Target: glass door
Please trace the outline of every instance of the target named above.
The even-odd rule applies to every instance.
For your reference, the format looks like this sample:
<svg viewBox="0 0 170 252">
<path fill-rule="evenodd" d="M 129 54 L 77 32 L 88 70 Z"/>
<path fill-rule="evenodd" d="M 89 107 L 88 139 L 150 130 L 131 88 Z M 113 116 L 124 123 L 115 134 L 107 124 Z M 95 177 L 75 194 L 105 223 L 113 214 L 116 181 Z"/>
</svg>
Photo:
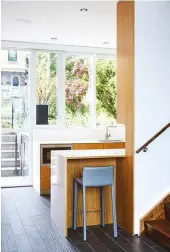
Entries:
<svg viewBox="0 0 170 252">
<path fill-rule="evenodd" d="M 29 83 L 30 63 L 30 54 L 28 51 L 10 50 L 2 50 L 1 56 L 1 182 L 2 186 L 13 186 L 32 185 L 32 173 L 31 169 L 30 162 L 27 161 L 32 159 L 30 148 L 31 150 L 30 131 L 31 133 L 30 124 L 30 117 L 29 113 L 30 103 L 30 87 Z"/>
</svg>

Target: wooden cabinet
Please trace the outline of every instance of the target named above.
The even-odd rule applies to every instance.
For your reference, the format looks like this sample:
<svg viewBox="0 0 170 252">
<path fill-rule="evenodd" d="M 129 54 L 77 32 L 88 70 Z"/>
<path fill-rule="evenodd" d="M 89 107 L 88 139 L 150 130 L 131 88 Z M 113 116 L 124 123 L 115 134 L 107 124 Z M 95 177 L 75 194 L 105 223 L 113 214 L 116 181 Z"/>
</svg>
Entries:
<svg viewBox="0 0 170 252">
<path fill-rule="evenodd" d="M 71 146 L 73 146 L 73 150 L 80 150 L 97 149 L 116 149 L 125 148 L 125 143 L 123 142 L 113 142 L 111 143 L 76 143 Z M 40 194 L 42 195 L 46 194 L 50 194 L 51 188 L 51 170 L 49 166 L 41 166 L 40 169 Z"/>
<path fill-rule="evenodd" d="M 78 150 L 93 149 L 103 149 L 103 143 L 75 143 L 77 144 L 73 144 L 73 150 Z"/>
<path fill-rule="evenodd" d="M 41 166 L 40 169 L 40 194 L 42 195 L 46 194 L 50 194 L 50 189 L 51 185 L 50 187 L 51 179 L 50 181 L 51 175 L 51 171 L 49 166 Z"/>
<path fill-rule="evenodd" d="M 125 147 L 125 142 L 114 142 L 110 143 L 104 143 L 104 149 L 124 149 Z"/>
<path fill-rule="evenodd" d="M 125 142 L 113 142 L 107 143 L 109 142 L 105 143 L 107 142 L 103 143 L 79 143 L 73 144 L 73 150 L 79 150 L 94 149 L 121 149 L 123 148 L 124 150 L 125 146 Z"/>
</svg>

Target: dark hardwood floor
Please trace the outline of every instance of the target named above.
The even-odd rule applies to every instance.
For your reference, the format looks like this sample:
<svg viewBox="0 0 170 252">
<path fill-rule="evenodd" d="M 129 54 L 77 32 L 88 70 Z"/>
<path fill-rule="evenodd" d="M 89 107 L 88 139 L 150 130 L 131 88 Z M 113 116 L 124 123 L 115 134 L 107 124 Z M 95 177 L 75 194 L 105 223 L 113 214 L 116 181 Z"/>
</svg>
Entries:
<svg viewBox="0 0 170 252">
<path fill-rule="evenodd" d="M 89 227 L 87 231 L 87 242 L 82 242 L 82 229 L 78 227 L 77 231 L 69 230 L 69 238 L 67 239 L 60 234 L 50 217 L 50 199 L 47 197 L 40 197 L 32 187 L 26 187 L 24 188 L 14 188 L 2 189 L 1 194 L 2 209 L 1 234 L 1 252 L 72 252 L 76 251 L 85 252 L 90 252 L 94 251 L 99 252 L 106 252 L 110 251 L 115 252 L 124 252 L 122 251 L 131 252 L 165 252 L 166 250 L 160 247 L 146 237 L 140 237 L 135 236 L 133 237 L 126 232 L 120 227 L 118 227 L 119 233 L 118 239 L 114 240 L 112 236 L 112 225 L 106 225 L 105 229 L 97 226 Z"/>
</svg>

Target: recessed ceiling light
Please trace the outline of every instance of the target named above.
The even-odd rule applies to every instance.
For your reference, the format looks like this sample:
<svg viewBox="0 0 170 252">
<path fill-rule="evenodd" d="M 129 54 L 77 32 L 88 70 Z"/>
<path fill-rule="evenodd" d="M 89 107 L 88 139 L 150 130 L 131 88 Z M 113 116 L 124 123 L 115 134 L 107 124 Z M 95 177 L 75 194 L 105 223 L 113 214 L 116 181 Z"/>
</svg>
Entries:
<svg viewBox="0 0 170 252">
<path fill-rule="evenodd" d="M 88 11 L 88 9 L 86 8 L 81 8 L 80 10 L 82 14 L 86 14 Z"/>
<path fill-rule="evenodd" d="M 51 37 L 51 40 L 57 40 L 57 37 Z"/>
<path fill-rule="evenodd" d="M 108 45 L 110 43 L 108 41 L 104 41 L 103 43 L 104 45 Z"/>
</svg>

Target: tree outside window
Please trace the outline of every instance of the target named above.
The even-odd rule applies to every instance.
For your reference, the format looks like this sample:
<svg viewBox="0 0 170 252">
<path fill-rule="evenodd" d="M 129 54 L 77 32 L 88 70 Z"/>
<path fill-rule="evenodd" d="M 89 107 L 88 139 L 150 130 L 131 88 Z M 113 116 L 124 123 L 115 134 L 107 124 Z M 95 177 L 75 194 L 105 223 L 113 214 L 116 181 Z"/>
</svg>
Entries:
<svg viewBox="0 0 170 252">
<path fill-rule="evenodd" d="M 93 101 L 90 100 L 91 71 L 88 57 L 76 56 L 67 56 L 65 63 L 65 73 L 66 77 L 65 84 L 65 99 L 66 121 L 66 127 L 83 126 L 89 126 L 90 110 L 90 106 L 93 106 Z M 116 81 L 116 65 L 114 59 L 97 59 L 96 64 L 96 119 L 96 125 L 101 127 L 116 120 L 117 114 L 116 102 L 117 98 Z M 56 58 L 56 54 L 40 52 L 37 55 L 37 104 L 49 104 L 49 120 L 50 124 L 56 124 L 56 110 L 58 110 L 56 102 L 56 77 L 57 73 Z"/>
</svg>

